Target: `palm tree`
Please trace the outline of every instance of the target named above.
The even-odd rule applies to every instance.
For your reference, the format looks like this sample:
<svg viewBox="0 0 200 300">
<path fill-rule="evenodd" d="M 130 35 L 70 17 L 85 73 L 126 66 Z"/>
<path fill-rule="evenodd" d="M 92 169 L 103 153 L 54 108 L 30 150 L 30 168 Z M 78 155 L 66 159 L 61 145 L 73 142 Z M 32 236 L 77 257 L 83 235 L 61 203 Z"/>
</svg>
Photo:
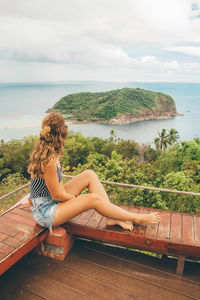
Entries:
<svg viewBox="0 0 200 300">
<path fill-rule="evenodd" d="M 116 134 L 114 129 L 111 129 L 110 134 L 110 135 L 109 139 L 111 143 L 114 143 L 115 137 L 116 139 Z"/>
<path fill-rule="evenodd" d="M 157 150 L 163 150 L 165 151 L 169 143 L 168 139 L 168 135 L 166 129 L 162 129 L 161 134 L 159 131 L 158 134 L 159 137 L 155 138 L 154 141 L 155 145 Z"/>
<path fill-rule="evenodd" d="M 177 130 L 175 128 L 171 128 L 168 132 L 168 141 L 169 145 L 171 145 L 176 142 L 177 142 L 177 141 L 180 137 Z"/>
</svg>

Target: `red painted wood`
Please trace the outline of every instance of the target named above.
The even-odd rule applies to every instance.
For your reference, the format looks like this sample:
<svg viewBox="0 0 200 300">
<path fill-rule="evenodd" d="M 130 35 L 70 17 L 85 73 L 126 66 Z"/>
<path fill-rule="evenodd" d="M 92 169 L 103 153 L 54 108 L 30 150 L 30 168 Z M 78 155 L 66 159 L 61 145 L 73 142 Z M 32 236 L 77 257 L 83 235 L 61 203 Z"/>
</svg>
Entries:
<svg viewBox="0 0 200 300">
<path fill-rule="evenodd" d="M 148 239 L 156 238 L 158 231 L 158 225 L 160 224 L 147 224 L 146 226 L 145 237 Z M 155 213 L 155 211 L 151 209 L 149 209 L 148 212 L 151 213 Z"/>
<path fill-rule="evenodd" d="M 183 215 L 179 214 L 172 213 L 171 218 L 170 236 L 170 241 L 176 242 L 177 243 L 181 243 L 183 242 L 182 237 L 182 216 Z"/>
<path fill-rule="evenodd" d="M 10 237 L 5 240 L 3 242 L 4 245 L 8 245 L 15 248 L 19 247 L 22 243 L 22 239 L 19 240 L 15 238 L 11 237 Z M 27 240 L 27 237 L 25 237 L 24 241 Z"/>
<path fill-rule="evenodd" d="M 30 211 L 22 209 L 23 208 L 17 207 L 13 209 L 10 211 L 10 213 L 15 214 L 22 215 L 20 216 L 25 216 L 29 218 L 33 219 L 32 213 Z"/>
<path fill-rule="evenodd" d="M 0 252 L 0 261 L 4 259 L 7 255 L 7 254 Z M 0 266 L 1 266 L 1 265 L 0 264 Z"/>
<path fill-rule="evenodd" d="M 31 226 L 17 222 L 16 221 L 9 218 L 8 217 L 7 215 L 4 215 L 0 217 L 0 224 L 5 226 L 9 226 L 10 229 L 11 227 L 11 234 L 8 235 L 11 236 L 13 236 L 20 232 L 22 232 L 20 231 L 32 233 L 34 232 L 34 228 L 35 227 Z M 13 231 L 14 233 L 15 234 L 11 235 L 12 233 Z"/>
<path fill-rule="evenodd" d="M 194 217 L 194 235 L 195 243 L 199 244 L 200 246 L 200 215 L 199 217 L 195 216 Z"/>
<path fill-rule="evenodd" d="M 15 221 L 21 224 L 24 224 L 30 226 L 34 226 L 35 224 L 34 218 L 33 220 L 31 213 L 30 216 L 31 217 L 28 217 L 12 213 L 9 213 L 5 215 L 2 217 L 6 217 Z"/>
<path fill-rule="evenodd" d="M 160 213 L 160 221 L 158 225 L 158 231 L 157 238 L 163 240 L 169 240 L 170 234 L 170 222 L 171 214 L 167 212 L 162 211 L 164 212 Z"/>
<path fill-rule="evenodd" d="M 186 244 L 193 244 L 194 242 L 194 233 L 193 220 L 193 216 L 183 215 L 183 227 L 182 225 L 183 242 Z"/>
<path fill-rule="evenodd" d="M 13 236 L 17 234 L 17 233 L 20 231 L 8 225 L 5 225 L 1 223 L 1 220 L 0 222 L 0 233 L 1 233 L 5 234 L 9 236 Z"/>
<path fill-rule="evenodd" d="M 140 209 L 141 208 L 137 207 L 130 206 L 129 209 L 130 212 L 134 213 L 138 213 Z"/>
<path fill-rule="evenodd" d="M 143 237 L 145 236 L 146 228 L 148 226 L 144 225 L 135 225 L 134 228 L 134 233 L 136 236 Z M 148 214 L 149 212 L 150 211 L 146 208 L 140 207 L 138 211 L 138 214 Z"/>
<path fill-rule="evenodd" d="M 33 235 L 31 239 L 30 239 L 12 252 L 9 256 L 5 257 L 1 262 L 0 260 L 0 275 L 4 273 L 7 270 L 21 258 L 26 254 L 32 250 L 34 248 L 42 241 L 48 236 L 48 230 L 47 230 L 43 228 L 34 235 Z"/>
<path fill-rule="evenodd" d="M 9 245 L 5 245 L 7 244 L 1 242 L 0 245 L 0 251 L 5 254 L 7 254 L 7 255 L 11 253 L 15 248 Z"/>
<path fill-rule="evenodd" d="M 24 203 L 26 204 L 21 204 L 20 203 L 19 208 L 27 211 L 31 211 L 32 209 L 32 208 L 29 203 Z"/>
<path fill-rule="evenodd" d="M 0 242 L 1 242 L 7 238 L 8 238 L 8 235 L 3 233 L 0 233 Z"/>
</svg>

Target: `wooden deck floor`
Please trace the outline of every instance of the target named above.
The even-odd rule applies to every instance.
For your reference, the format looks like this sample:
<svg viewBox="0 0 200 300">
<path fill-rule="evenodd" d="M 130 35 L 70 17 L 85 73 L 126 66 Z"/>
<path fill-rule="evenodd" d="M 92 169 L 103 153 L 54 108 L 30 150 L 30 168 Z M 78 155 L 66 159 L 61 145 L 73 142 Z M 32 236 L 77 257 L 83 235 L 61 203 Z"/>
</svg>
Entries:
<svg viewBox="0 0 200 300">
<path fill-rule="evenodd" d="M 200 215 L 183 214 L 165 211 L 160 211 L 161 216 L 161 220 L 158 225 L 135 226 L 133 232 L 126 231 L 114 226 L 106 227 L 105 222 L 105 218 L 92 209 L 77 216 L 62 226 L 67 227 L 67 231 L 73 234 L 105 242 L 122 245 L 128 247 L 142 249 L 154 252 L 158 252 L 167 254 L 182 255 L 189 257 L 200 257 Z M 40 242 L 47 237 L 48 230 L 43 228 L 36 224 L 33 218 L 29 204 L 21 204 L 0 216 L 0 274 L 1 274 L 32 249 Z M 143 208 L 123 206 L 124 209 L 132 211 L 136 213 L 149 213 L 156 210 Z"/>
<path fill-rule="evenodd" d="M 161 259 L 144 255 L 136 252 L 95 243 L 77 240 L 68 257 L 63 261 L 57 261 L 50 258 L 39 256 L 31 252 L 27 254 L 11 268 L 0 277 L 0 298 L 6 300 L 40 300 L 44 299 L 53 300 L 126 300 L 130 299 L 145 300 L 175 300 L 200 299 L 200 268 L 199 264 L 192 262 L 186 262 L 185 267 L 185 274 L 183 278 L 175 275 L 176 262 L 171 259 Z"/>
</svg>

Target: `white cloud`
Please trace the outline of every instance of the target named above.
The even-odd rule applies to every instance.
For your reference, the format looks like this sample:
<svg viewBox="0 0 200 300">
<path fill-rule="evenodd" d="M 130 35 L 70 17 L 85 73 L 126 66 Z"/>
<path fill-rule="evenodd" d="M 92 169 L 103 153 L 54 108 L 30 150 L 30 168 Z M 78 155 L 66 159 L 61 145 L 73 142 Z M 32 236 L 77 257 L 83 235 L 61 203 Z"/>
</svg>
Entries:
<svg viewBox="0 0 200 300">
<path fill-rule="evenodd" d="M 195 57 L 200 57 L 200 48 L 199 46 L 193 47 L 189 47 L 190 46 L 186 47 L 170 47 L 165 49 L 176 52 L 183 53 L 190 55 L 197 56 Z"/>
<path fill-rule="evenodd" d="M 200 5 L 199 0 L 167 0 L 128 0 L 124 1 L 120 0 L 76 0 L 72 1 L 60 0 L 56 2 L 52 0 L 20 0 L 16 1 L 8 0 L 6 2 L 0 1 L 0 56 L 1 60 L 0 81 L 6 78 L 14 81 L 14 77 L 11 73 L 11 66 L 17 69 L 20 74 L 16 79 L 42 81 L 46 76 L 46 80 L 67 80 L 70 75 L 80 79 L 93 79 L 104 80 L 105 77 L 113 81 L 113 69 L 119 72 L 114 77 L 123 81 L 132 78 L 137 81 L 137 75 L 142 78 L 159 78 L 163 80 L 169 80 L 168 74 L 171 74 L 170 80 L 178 77 L 185 68 L 190 71 L 192 76 L 194 69 L 194 78 L 197 78 L 197 72 L 194 65 L 188 65 L 188 69 L 174 57 L 160 59 L 156 55 L 148 54 L 148 49 L 153 47 L 199 56 L 199 47 L 176 46 L 185 43 L 200 42 L 200 19 L 197 18 Z M 126 47 L 132 48 L 145 47 L 147 54 L 131 58 L 125 51 Z M 192 3 L 196 3 L 196 9 L 192 11 Z"/>
</svg>

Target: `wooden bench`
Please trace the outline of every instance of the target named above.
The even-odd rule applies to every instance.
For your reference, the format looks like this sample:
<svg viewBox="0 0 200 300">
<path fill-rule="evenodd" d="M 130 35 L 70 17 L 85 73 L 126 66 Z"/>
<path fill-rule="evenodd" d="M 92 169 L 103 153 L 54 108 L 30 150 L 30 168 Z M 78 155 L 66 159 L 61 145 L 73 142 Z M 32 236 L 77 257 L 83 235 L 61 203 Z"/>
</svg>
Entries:
<svg viewBox="0 0 200 300">
<path fill-rule="evenodd" d="M 59 259 L 64 259 L 73 245 L 74 237 L 81 237 L 99 241 L 123 246 L 135 249 L 140 249 L 178 257 L 177 274 L 182 276 L 184 267 L 184 261 L 186 257 L 200 258 L 200 215 L 195 215 L 187 214 L 136 207 L 121 206 L 125 209 L 139 214 L 160 211 L 161 216 L 161 220 L 158 225 L 134 226 L 133 232 L 126 231 L 117 226 L 112 226 L 106 227 L 105 218 L 92 209 L 82 213 L 61 226 L 57 227 L 52 234 L 49 234 L 49 230 L 41 227 L 34 222 L 29 204 L 20 204 L 1 216 L 0 217 L 0 275 L 4 272 L 28 252 L 35 248 L 39 254 L 47 255 Z"/>
<path fill-rule="evenodd" d="M 105 218 L 93 210 L 85 212 L 63 225 L 69 233 L 108 243 L 124 246 L 135 249 L 140 249 L 153 252 L 176 256 L 178 260 L 176 273 L 179 275 L 183 274 L 185 258 L 200 258 L 200 215 L 195 215 L 184 213 L 180 213 L 169 211 L 165 211 L 154 209 L 149 209 L 141 207 L 132 207 L 120 205 L 123 208 L 138 214 L 155 212 L 156 211 L 160 212 L 161 220 L 157 225 L 135 226 L 133 232 L 126 231 L 116 226 L 109 226 L 109 228 L 105 226 Z"/>
</svg>

